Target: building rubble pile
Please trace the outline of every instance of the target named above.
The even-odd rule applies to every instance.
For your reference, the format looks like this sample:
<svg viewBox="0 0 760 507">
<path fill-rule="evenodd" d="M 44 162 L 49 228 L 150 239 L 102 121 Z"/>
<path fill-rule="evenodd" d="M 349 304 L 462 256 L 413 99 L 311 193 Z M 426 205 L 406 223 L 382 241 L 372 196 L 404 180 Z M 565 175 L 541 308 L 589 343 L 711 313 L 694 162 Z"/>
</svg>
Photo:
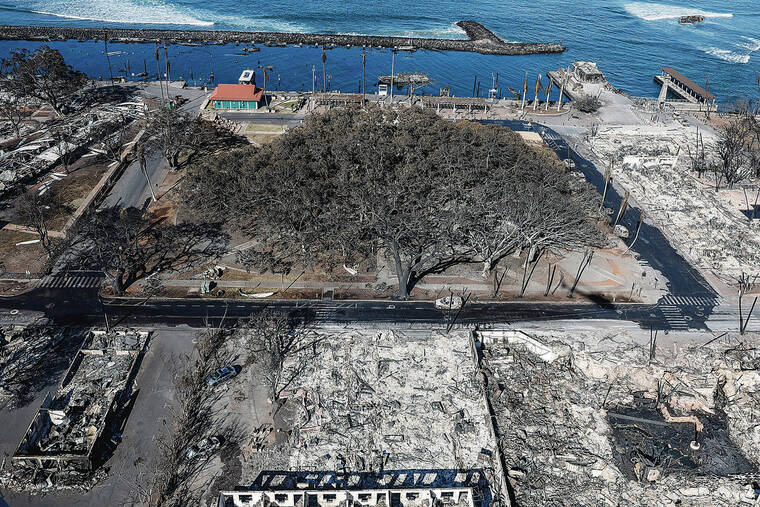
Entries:
<svg viewBox="0 0 760 507">
<path fill-rule="evenodd" d="M 72 101 L 71 110 L 76 111 L 63 118 L 50 120 L 43 124 L 37 121 L 26 121 L 22 126 L 20 142 L 15 140 L 15 133 L 4 125 L 0 125 L 0 198 L 21 190 L 24 185 L 36 182 L 42 183 L 37 192 L 42 196 L 51 184 L 65 177 L 64 173 L 47 174 L 58 166 L 62 155 L 94 155 L 103 153 L 97 141 L 105 135 L 101 127 L 105 123 L 112 125 L 125 125 L 137 118 L 144 116 L 146 107 L 141 98 L 121 94 L 117 97 L 112 97 L 99 89 L 86 91 Z M 120 103 L 100 102 L 109 98 L 116 98 L 128 100 Z M 88 146 L 90 151 L 86 152 Z"/>
<path fill-rule="evenodd" d="M 598 167 L 605 167 L 613 160 L 612 177 L 635 198 L 663 229 L 676 247 L 696 264 L 713 272 L 727 281 L 735 280 L 742 272 L 755 273 L 760 262 L 760 220 L 750 222 L 724 193 L 716 193 L 710 185 L 697 180 L 691 166 L 689 151 L 696 153 L 696 133 L 680 128 L 648 127 L 612 127 L 603 130 L 586 141 L 591 147 Z M 715 139 L 705 132 L 703 137 L 707 158 L 715 157 Z"/>
<path fill-rule="evenodd" d="M 753 346 L 715 341 L 708 346 L 690 345 L 679 350 L 657 351 L 650 365 L 648 338 L 591 331 L 584 334 L 543 333 L 532 338 L 550 346 L 556 359 L 549 363 L 519 344 L 490 339 L 485 334 L 482 365 L 506 470 L 518 505 L 718 505 L 722 506 L 757 505 L 757 464 L 760 460 L 760 405 L 756 400 L 760 384 L 755 361 L 747 371 L 747 361 L 733 360 L 733 356 L 745 357 Z M 657 441 L 661 430 L 688 434 L 684 450 L 676 441 Z M 621 416 L 627 409 L 650 406 L 649 416 Z M 708 426 L 727 417 L 727 426 Z M 698 443 L 696 451 L 689 446 L 692 437 Z M 684 453 L 688 459 L 680 461 L 672 457 Z M 625 439 L 615 439 L 615 431 Z M 704 427 L 697 433 L 697 422 Z"/>
<path fill-rule="evenodd" d="M 47 396 L 6 469 L 0 477 L 0 485 L 15 490 L 38 491 L 48 489 L 88 489 L 105 475 L 98 467 L 104 456 L 112 450 L 119 436 L 114 434 L 118 427 L 119 413 L 131 396 L 131 388 L 137 356 L 146 344 L 148 336 L 147 332 L 116 331 L 111 334 L 101 331 L 93 331 L 86 339 L 55 394 Z"/>
<path fill-rule="evenodd" d="M 294 368 L 303 368 L 291 386 L 284 409 L 295 407 L 289 470 L 380 471 L 387 469 L 481 469 L 494 471 L 495 443 L 487 428 L 488 416 L 482 389 L 472 357 L 469 337 L 465 332 L 446 335 L 434 332 L 423 336 L 406 336 L 396 332 L 386 331 L 373 334 L 349 333 L 327 335 L 317 342 L 318 358 L 312 358 L 313 348 L 306 347 L 286 365 L 282 378 L 288 378 Z"/>
<path fill-rule="evenodd" d="M 43 318 L 31 324 L 22 326 L 0 326 L 0 407 L 7 409 L 14 408 L 16 399 L 19 391 L 24 389 L 24 385 L 18 384 L 24 377 L 24 373 L 36 369 L 45 358 L 65 336 L 65 331 L 50 324 L 47 318 Z"/>
</svg>

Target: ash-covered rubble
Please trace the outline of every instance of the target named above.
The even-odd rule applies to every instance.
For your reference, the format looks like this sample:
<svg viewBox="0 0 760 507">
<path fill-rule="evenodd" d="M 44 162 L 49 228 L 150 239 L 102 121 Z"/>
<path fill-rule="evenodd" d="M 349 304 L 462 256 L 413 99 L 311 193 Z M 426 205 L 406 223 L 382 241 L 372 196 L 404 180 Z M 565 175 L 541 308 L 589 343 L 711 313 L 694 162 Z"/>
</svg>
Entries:
<svg viewBox="0 0 760 507">
<path fill-rule="evenodd" d="M 31 381 L 31 377 L 39 375 L 39 368 L 49 354 L 55 352 L 57 346 L 66 336 L 67 330 L 55 327 L 47 318 L 41 318 L 34 322 L 24 325 L 8 325 L 0 327 L 0 407 L 7 409 L 13 408 L 26 391 L 27 382 Z"/>
<path fill-rule="evenodd" d="M 55 394 L 47 395 L 0 479 L 0 485 L 16 490 L 39 490 L 49 488 L 71 488 L 88 489 L 104 474 L 99 468 L 107 459 L 118 441 L 118 435 L 114 433 L 123 417 L 123 410 L 132 396 L 131 387 L 150 334 L 143 331 L 104 331 L 96 330 L 91 332 L 78 352 Z"/>
<path fill-rule="evenodd" d="M 38 193 L 43 196 L 50 184 L 67 177 L 61 166 L 62 158 L 67 157 L 72 161 L 80 156 L 91 156 L 104 153 L 98 142 L 137 118 L 144 116 L 145 105 L 140 97 L 133 97 L 131 93 L 109 93 L 88 90 L 72 100 L 70 114 L 65 117 L 50 119 L 43 123 L 32 117 L 25 120 L 20 138 L 7 126 L 0 125 L 0 198 L 21 191 L 24 185 L 36 182 L 41 177 Z M 40 104 L 30 104 L 31 110 L 36 110 Z M 107 102 L 114 99 L 123 100 L 120 102 Z"/>
<path fill-rule="evenodd" d="M 597 332 L 527 334 L 514 332 L 480 332 L 482 343 L 482 369 L 487 380 L 487 392 L 494 415 L 499 444 L 517 506 L 544 505 L 757 505 L 757 465 L 760 455 L 760 407 L 754 398 L 760 389 L 760 381 L 754 361 L 751 371 L 746 369 L 746 361 L 736 361 L 733 356 L 753 355 L 758 337 L 730 344 L 717 340 L 707 346 L 696 344 L 660 351 L 651 348 L 645 336 Z"/>
<path fill-rule="evenodd" d="M 311 346 L 304 346 L 286 362 L 281 379 L 293 379 L 282 396 L 287 400 L 280 410 L 290 422 L 286 449 L 290 470 L 332 470 L 340 472 L 372 472 L 382 475 L 384 470 L 423 470 L 476 471 L 471 480 L 488 484 L 488 491 L 479 491 L 476 505 L 496 505 L 491 500 L 500 496 L 502 479 L 495 441 L 491 431 L 483 389 L 473 357 L 470 336 L 463 331 L 446 335 L 435 332 L 408 334 L 393 331 L 369 332 L 352 331 L 342 333 L 320 334 Z M 258 470 L 244 471 L 244 476 L 257 476 Z"/>
<path fill-rule="evenodd" d="M 754 273 L 760 263 L 760 220 L 748 221 L 739 208 L 724 191 L 716 192 L 709 182 L 697 180 L 696 173 L 692 170 L 690 152 L 696 154 L 695 132 L 680 128 L 650 127 L 611 127 L 601 130 L 586 141 L 600 167 L 607 167 L 612 160 L 612 178 L 630 192 L 632 197 L 655 219 L 682 254 L 699 266 L 709 270 L 729 282 L 739 277 L 742 272 Z M 709 164 L 718 164 L 715 138 L 704 132 L 704 150 Z"/>
</svg>

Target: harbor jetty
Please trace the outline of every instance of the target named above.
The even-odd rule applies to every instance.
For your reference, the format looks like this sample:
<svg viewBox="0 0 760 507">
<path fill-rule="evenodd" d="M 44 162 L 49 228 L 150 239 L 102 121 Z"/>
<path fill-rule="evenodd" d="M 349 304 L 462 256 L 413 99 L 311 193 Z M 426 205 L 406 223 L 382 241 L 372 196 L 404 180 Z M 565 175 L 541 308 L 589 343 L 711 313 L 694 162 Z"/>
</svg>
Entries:
<svg viewBox="0 0 760 507">
<path fill-rule="evenodd" d="M 184 44 L 191 43 L 214 44 L 244 43 L 249 44 L 343 46 L 422 49 L 445 51 L 459 51 L 503 55 L 522 55 L 544 53 L 561 53 L 567 49 L 558 43 L 524 43 L 506 42 L 479 23 L 472 21 L 460 21 L 456 24 L 465 31 L 468 39 L 447 39 L 328 34 L 199 30 L 183 30 L 108 28 L 19 26 L 0 26 L 0 40 L 52 41 L 61 40 L 102 40 L 106 38 L 112 42 L 132 43 L 161 42 Z"/>
</svg>

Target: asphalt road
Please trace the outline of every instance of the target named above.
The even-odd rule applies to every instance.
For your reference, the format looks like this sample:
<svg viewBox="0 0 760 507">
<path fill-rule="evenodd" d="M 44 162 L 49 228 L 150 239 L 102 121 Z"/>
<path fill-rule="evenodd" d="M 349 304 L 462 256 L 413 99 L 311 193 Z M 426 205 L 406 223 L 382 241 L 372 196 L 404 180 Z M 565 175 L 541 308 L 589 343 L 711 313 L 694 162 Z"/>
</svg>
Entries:
<svg viewBox="0 0 760 507">
<path fill-rule="evenodd" d="M 667 330 L 707 330 L 707 320 L 721 311 L 726 322 L 734 323 L 733 308 L 719 306 L 719 300 L 704 299 L 698 304 L 679 304 L 663 299 L 657 305 L 647 304 L 615 303 L 602 300 L 594 302 L 532 302 L 468 303 L 460 312 L 436 309 L 433 303 L 418 301 L 379 301 L 285 300 L 250 301 L 246 300 L 197 298 L 187 299 L 156 299 L 118 298 L 99 302 L 96 288 L 39 288 L 17 297 L 0 299 L 0 311 L 20 310 L 43 311 L 62 324 L 104 324 L 107 313 L 110 325 L 123 324 L 148 326 L 157 324 L 188 325 L 195 327 L 218 325 L 221 321 L 231 324 L 265 308 L 274 308 L 294 313 L 308 322 L 335 323 L 369 322 L 374 323 L 425 323 L 443 325 L 449 323 L 491 325 L 534 321 L 569 320 L 621 320 L 634 322 L 643 328 Z"/>
<path fill-rule="evenodd" d="M 151 197 L 150 189 L 147 181 L 140 168 L 139 160 L 135 159 L 125 170 L 122 175 L 112 188 L 102 203 L 101 208 L 117 206 L 123 208 L 133 207 L 142 208 Z M 146 155 L 146 169 L 155 192 L 158 192 L 158 188 L 168 173 L 168 165 L 162 155 L 156 150 Z"/>
</svg>

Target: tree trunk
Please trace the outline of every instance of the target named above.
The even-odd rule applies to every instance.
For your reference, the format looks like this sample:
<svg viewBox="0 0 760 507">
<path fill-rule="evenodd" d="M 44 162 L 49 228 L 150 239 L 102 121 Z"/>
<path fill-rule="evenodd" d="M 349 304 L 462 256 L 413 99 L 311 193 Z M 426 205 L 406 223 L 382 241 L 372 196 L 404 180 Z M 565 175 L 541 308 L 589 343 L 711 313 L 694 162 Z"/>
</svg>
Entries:
<svg viewBox="0 0 760 507">
<path fill-rule="evenodd" d="M 41 245 L 45 251 L 49 258 L 52 254 L 52 249 L 50 243 L 47 227 L 43 225 L 37 231 L 39 235 Z"/>
<path fill-rule="evenodd" d="M 122 278 L 124 274 L 123 271 L 118 271 L 113 277 L 113 283 L 115 292 L 119 295 L 124 293 L 124 283 Z"/>
<path fill-rule="evenodd" d="M 400 256 L 398 243 L 394 240 L 386 241 L 386 243 L 393 255 L 396 274 L 398 282 L 398 286 L 397 295 L 399 299 L 408 299 L 409 295 L 409 283 L 411 272 L 411 262 L 404 266 Z"/>
<path fill-rule="evenodd" d="M 169 158 L 168 157 L 169 167 L 171 171 L 175 171 L 178 167 L 178 163 L 179 153 L 173 153 Z"/>
</svg>

